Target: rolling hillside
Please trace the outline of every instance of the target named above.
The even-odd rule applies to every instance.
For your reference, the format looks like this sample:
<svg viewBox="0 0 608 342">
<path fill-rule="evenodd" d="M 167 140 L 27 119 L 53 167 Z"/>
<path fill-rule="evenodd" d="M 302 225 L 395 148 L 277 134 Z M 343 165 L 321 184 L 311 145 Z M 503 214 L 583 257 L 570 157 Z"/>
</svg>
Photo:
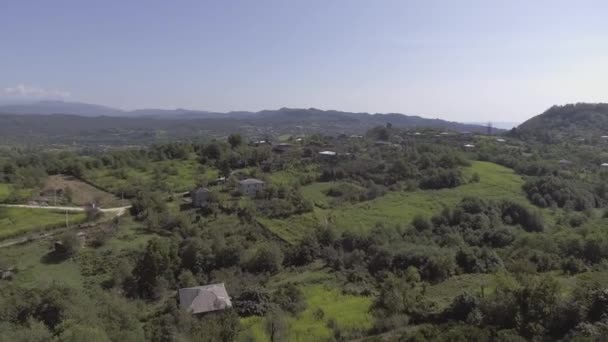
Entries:
<svg viewBox="0 0 608 342">
<path fill-rule="evenodd" d="M 598 138 L 603 135 L 608 135 L 608 104 L 602 103 L 593 104 L 589 103 L 578 103 L 561 106 L 554 106 L 550 108 L 543 113 L 530 119 L 523 123 L 514 130 L 513 134 L 523 138 L 531 138 L 548 142 L 558 142 L 567 137 L 592 138 Z"/>
</svg>

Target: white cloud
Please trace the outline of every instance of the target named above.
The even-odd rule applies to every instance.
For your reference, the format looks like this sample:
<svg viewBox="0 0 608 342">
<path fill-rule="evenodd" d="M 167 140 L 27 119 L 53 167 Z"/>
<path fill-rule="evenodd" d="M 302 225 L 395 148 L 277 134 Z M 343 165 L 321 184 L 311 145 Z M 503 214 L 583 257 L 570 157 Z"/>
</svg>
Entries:
<svg viewBox="0 0 608 342">
<path fill-rule="evenodd" d="M 21 84 L 11 87 L 6 87 L 0 90 L 0 95 L 9 97 L 22 98 L 29 98 L 52 99 L 63 99 L 72 97 L 69 91 L 62 89 L 46 88 L 28 85 Z"/>
</svg>

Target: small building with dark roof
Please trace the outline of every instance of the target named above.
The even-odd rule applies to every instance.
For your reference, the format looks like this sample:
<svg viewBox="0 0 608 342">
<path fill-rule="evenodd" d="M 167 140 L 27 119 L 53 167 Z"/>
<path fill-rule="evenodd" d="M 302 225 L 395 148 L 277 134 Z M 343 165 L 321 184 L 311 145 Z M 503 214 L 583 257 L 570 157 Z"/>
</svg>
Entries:
<svg viewBox="0 0 608 342">
<path fill-rule="evenodd" d="M 261 180 L 252 178 L 248 178 L 238 182 L 238 191 L 245 195 L 253 197 L 258 193 L 264 190 L 265 182 Z"/>
<path fill-rule="evenodd" d="M 209 199 L 210 192 L 208 188 L 204 187 L 198 187 L 190 192 L 190 194 L 192 202 L 192 206 L 198 208 L 202 208 L 207 207 Z"/>
<path fill-rule="evenodd" d="M 288 143 L 281 143 L 274 146 L 273 146 L 272 150 L 277 153 L 282 153 L 287 151 L 291 149 L 292 147 L 292 145 Z"/>
<path fill-rule="evenodd" d="M 232 307 L 232 303 L 223 283 L 216 284 L 210 284 L 210 285 L 179 289 L 179 298 L 180 308 L 194 314 L 198 314 L 222 310 Z"/>
</svg>

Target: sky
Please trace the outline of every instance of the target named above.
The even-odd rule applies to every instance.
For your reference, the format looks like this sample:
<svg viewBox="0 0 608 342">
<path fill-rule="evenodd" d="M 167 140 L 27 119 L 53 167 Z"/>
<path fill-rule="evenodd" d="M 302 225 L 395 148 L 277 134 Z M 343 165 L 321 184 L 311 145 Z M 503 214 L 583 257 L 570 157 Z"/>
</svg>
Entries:
<svg viewBox="0 0 608 342">
<path fill-rule="evenodd" d="M 0 2 L 0 102 L 38 99 L 58 99 L 101 104 L 124 109 L 149 108 L 184 108 L 217 111 L 273 109 L 283 107 L 314 108 L 377 113 L 393 112 L 459 121 L 521 122 L 553 105 L 577 102 L 608 102 L 608 1 L 481 0 L 477 1 L 339 0 L 159 1 L 6 0 Z"/>
</svg>

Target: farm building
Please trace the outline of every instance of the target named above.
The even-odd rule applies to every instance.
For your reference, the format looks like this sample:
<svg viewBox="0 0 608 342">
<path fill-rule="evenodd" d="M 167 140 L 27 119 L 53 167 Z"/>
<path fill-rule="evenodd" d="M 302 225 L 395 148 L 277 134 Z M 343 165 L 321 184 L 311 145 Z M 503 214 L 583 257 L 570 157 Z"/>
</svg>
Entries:
<svg viewBox="0 0 608 342">
<path fill-rule="evenodd" d="M 195 207 L 199 208 L 206 207 L 208 204 L 210 190 L 204 187 L 199 187 L 193 190 L 192 190 L 190 194 L 192 202 L 192 206 Z"/>
<path fill-rule="evenodd" d="M 322 151 L 318 153 L 318 154 L 320 158 L 325 160 L 329 160 L 333 159 L 337 157 L 337 153 L 334 151 L 330 151 L 326 150 L 328 151 Z"/>
<path fill-rule="evenodd" d="M 291 149 L 292 147 L 292 145 L 288 143 L 281 143 L 274 146 L 273 146 L 272 150 L 277 153 L 282 153 L 287 151 Z"/>
<path fill-rule="evenodd" d="M 245 179 L 238 182 L 238 191 L 245 195 L 250 196 L 254 196 L 259 192 L 263 190 L 265 186 L 265 182 L 258 179 L 248 178 L 250 179 Z"/>
<path fill-rule="evenodd" d="M 196 314 L 211 312 L 221 310 L 232 307 L 231 299 L 228 295 L 223 283 L 179 289 L 179 296 L 180 308 L 185 310 L 191 313 Z"/>
</svg>

